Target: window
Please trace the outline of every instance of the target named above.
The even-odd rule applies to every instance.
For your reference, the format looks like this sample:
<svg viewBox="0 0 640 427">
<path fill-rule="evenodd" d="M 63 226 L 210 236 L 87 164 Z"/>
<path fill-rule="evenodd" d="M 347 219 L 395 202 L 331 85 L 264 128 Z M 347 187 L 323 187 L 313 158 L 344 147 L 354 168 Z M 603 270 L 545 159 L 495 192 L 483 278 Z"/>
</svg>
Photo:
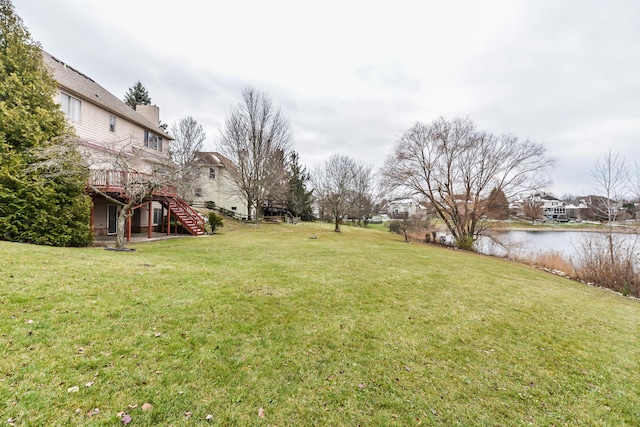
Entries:
<svg viewBox="0 0 640 427">
<path fill-rule="evenodd" d="M 152 133 L 145 130 L 144 133 L 144 146 L 158 151 L 163 151 L 163 142 L 162 138 Z"/>
<path fill-rule="evenodd" d="M 162 221 L 162 213 L 163 209 L 161 208 L 154 208 L 153 213 L 153 225 L 160 225 Z"/>
<path fill-rule="evenodd" d="M 110 115 L 109 122 L 109 131 L 111 132 L 115 132 L 115 127 L 116 119 L 115 115 Z"/>
<path fill-rule="evenodd" d="M 79 123 L 81 119 L 81 102 L 80 100 L 69 95 L 61 92 L 60 100 L 61 110 L 65 113 L 66 117 L 72 121 Z"/>
<path fill-rule="evenodd" d="M 232 211 L 236 211 L 238 209 L 234 206 L 232 206 L 231 209 Z"/>
<path fill-rule="evenodd" d="M 202 188 L 196 188 L 194 192 L 195 193 L 195 197 L 202 197 Z"/>
<path fill-rule="evenodd" d="M 215 179 L 216 175 L 215 168 L 209 168 L 209 176 L 211 179 Z"/>
</svg>

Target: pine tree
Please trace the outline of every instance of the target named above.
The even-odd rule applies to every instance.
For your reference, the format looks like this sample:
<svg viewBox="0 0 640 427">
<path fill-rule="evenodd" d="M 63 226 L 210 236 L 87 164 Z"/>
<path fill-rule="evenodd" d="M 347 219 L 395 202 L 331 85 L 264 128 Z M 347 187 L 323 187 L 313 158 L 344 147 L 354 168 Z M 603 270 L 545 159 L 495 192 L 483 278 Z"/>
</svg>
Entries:
<svg viewBox="0 0 640 427">
<path fill-rule="evenodd" d="M 487 204 L 487 214 L 489 218 L 494 219 L 500 220 L 504 220 L 509 218 L 509 203 L 504 193 L 500 188 L 494 187 L 491 192 L 488 199 Z"/>
<path fill-rule="evenodd" d="M 63 246 L 86 246 L 92 239 L 89 223 L 90 217 L 91 201 L 84 193 L 86 176 L 69 170 L 58 170 L 55 175 L 48 175 L 42 170 L 36 170 L 30 167 L 37 153 L 71 137 L 72 131 L 68 126 L 63 113 L 54 99 L 57 85 L 50 71 L 45 65 L 39 45 L 31 39 L 30 34 L 17 15 L 10 0 L 0 0 L 0 239 L 14 241 Z M 70 166 L 79 154 L 77 150 L 68 153 L 61 166 Z"/>
<path fill-rule="evenodd" d="M 307 190 L 306 186 L 310 179 L 310 176 L 304 166 L 299 165 L 299 155 L 294 151 L 290 154 L 288 167 L 289 189 L 289 196 L 287 204 L 288 209 L 293 215 L 298 216 L 304 221 L 310 221 L 314 220 L 312 204 L 312 191 Z"/>
<path fill-rule="evenodd" d="M 137 105 L 151 105 L 151 99 L 147 90 L 139 80 L 133 86 L 129 88 L 123 100 L 125 103 L 135 110 Z"/>
</svg>

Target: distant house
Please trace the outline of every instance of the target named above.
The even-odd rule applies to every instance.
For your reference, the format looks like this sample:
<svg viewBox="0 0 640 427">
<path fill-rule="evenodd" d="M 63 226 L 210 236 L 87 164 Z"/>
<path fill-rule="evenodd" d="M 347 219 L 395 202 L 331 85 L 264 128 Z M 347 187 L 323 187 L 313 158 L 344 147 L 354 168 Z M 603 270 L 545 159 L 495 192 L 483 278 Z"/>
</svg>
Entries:
<svg viewBox="0 0 640 427">
<path fill-rule="evenodd" d="M 393 219 L 408 219 L 411 214 L 414 210 L 414 201 L 409 198 L 405 199 L 396 199 L 389 201 L 388 206 L 388 210 L 389 216 Z"/>
<path fill-rule="evenodd" d="M 567 221 L 566 209 L 562 200 L 558 199 L 551 195 L 544 193 L 540 193 L 533 196 L 535 200 L 540 202 L 543 216 L 548 220 L 561 221 Z"/>
<path fill-rule="evenodd" d="M 565 205 L 567 216 L 570 220 L 581 221 L 589 219 L 590 215 L 589 213 L 590 209 L 588 205 L 584 199 L 580 198 L 576 198 L 570 202 Z"/>
<path fill-rule="evenodd" d="M 614 219 L 618 216 L 623 207 L 622 203 L 609 199 L 603 196 L 591 195 L 579 197 L 572 201 L 567 208 L 568 216 L 573 219 L 581 220 L 602 221 L 607 221 L 610 215 Z"/>
<path fill-rule="evenodd" d="M 546 220 L 551 220 L 561 222 L 568 222 L 567 211 L 563 201 L 547 193 L 537 193 L 524 198 L 510 203 L 509 208 L 510 212 L 515 215 L 521 217 L 527 217 L 532 214 L 527 212 L 527 206 L 534 207 L 535 210 L 539 206 L 540 212 L 540 216 Z"/>
<path fill-rule="evenodd" d="M 79 138 L 82 152 L 102 161 L 97 161 L 90 165 L 92 185 L 117 200 L 126 201 L 128 196 L 124 190 L 124 183 L 131 179 L 133 174 L 141 175 L 150 174 L 160 165 L 172 167 L 169 157 L 169 143 L 173 138 L 159 127 L 159 110 L 156 105 L 139 106 L 134 110 L 87 76 L 46 52 L 43 52 L 44 61 L 51 69 L 59 87 L 57 95 L 60 106 Z M 193 234 L 203 234 L 202 226 L 194 223 L 196 213 L 177 196 L 174 188 L 168 187 L 157 190 L 135 209 L 127 224 L 127 235 L 134 233 L 147 233 L 150 238 L 152 231 L 169 231 L 169 227 L 162 228 L 165 217 L 174 217 Z M 91 225 L 95 236 L 116 235 L 119 206 L 88 188 L 88 192 L 92 199 Z M 110 161 L 115 153 L 126 158 L 130 167 L 126 171 Z"/>
<path fill-rule="evenodd" d="M 430 210 L 430 205 L 426 202 L 420 202 L 411 198 L 405 198 L 403 199 L 395 199 L 387 202 L 385 206 L 385 210 L 380 210 L 381 213 L 387 213 L 391 219 L 400 219 L 417 218 L 426 219 Z"/>
<path fill-rule="evenodd" d="M 202 207 L 214 205 L 216 209 L 222 209 L 227 213 L 239 219 L 247 219 L 248 215 L 247 208 L 247 203 L 239 196 L 240 192 L 238 187 L 232 175 L 238 173 L 237 169 L 233 162 L 223 155 L 217 152 L 200 152 L 197 157 L 200 165 L 200 173 L 196 181 L 194 188 L 194 192 L 193 205 Z"/>
</svg>

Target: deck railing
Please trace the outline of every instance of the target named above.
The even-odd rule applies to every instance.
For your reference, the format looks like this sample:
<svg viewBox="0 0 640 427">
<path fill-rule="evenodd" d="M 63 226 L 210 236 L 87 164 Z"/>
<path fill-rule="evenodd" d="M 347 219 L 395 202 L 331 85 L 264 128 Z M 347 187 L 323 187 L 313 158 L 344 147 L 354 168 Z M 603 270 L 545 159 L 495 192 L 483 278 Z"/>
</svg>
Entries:
<svg viewBox="0 0 640 427">
<path fill-rule="evenodd" d="M 107 193 L 118 193 L 124 196 L 134 187 L 144 186 L 153 180 L 153 175 L 134 172 L 130 172 L 118 170 L 92 170 L 90 174 L 89 183 L 94 189 Z M 155 189 L 152 193 L 153 196 L 166 196 L 171 197 L 177 195 L 176 188 L 170 185 L 166 185 Z"/>
</svg>

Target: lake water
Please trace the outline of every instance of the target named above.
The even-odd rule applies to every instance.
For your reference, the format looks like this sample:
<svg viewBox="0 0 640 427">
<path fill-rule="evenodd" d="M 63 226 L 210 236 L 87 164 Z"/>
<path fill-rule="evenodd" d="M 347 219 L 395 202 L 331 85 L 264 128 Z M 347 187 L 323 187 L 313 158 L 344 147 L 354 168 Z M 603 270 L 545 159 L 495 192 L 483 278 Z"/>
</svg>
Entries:
<svg viewBox="0 0 640 427">
<path fill-rule="evenodd" d="M 491 238 L 482 236 L 476 243 L 479 252 L 497 256 L 534 255 L 538 253 L 553 252 L 560 253 L 568 260 L 576 258 L 585 239 L 602 236 L 602 233 L 597 233 L 581 231 L 534 231 L 511 230 L 507 231 L 496 231 Z M 633 247 L 638 251 L 638 235 L 632 234 L 615 234 L 620 241 Z"/>
<path fill-rule="evenodd" d="M 478 243 L 478 248 L 480 252 L 492 255 L 502 256 L 509 255 L 523 255 L 550 252 L 554 251 L 562 254 L 568 259 L 575 257 L 583 240 L 589 236 L 593 237 L 593 234 L 589 232 L 569 231 L 528 231 L 512 230 L 514 231 L 497 232 L 493 234 L 492 238 L 482 237 Z"/>
</svg>

